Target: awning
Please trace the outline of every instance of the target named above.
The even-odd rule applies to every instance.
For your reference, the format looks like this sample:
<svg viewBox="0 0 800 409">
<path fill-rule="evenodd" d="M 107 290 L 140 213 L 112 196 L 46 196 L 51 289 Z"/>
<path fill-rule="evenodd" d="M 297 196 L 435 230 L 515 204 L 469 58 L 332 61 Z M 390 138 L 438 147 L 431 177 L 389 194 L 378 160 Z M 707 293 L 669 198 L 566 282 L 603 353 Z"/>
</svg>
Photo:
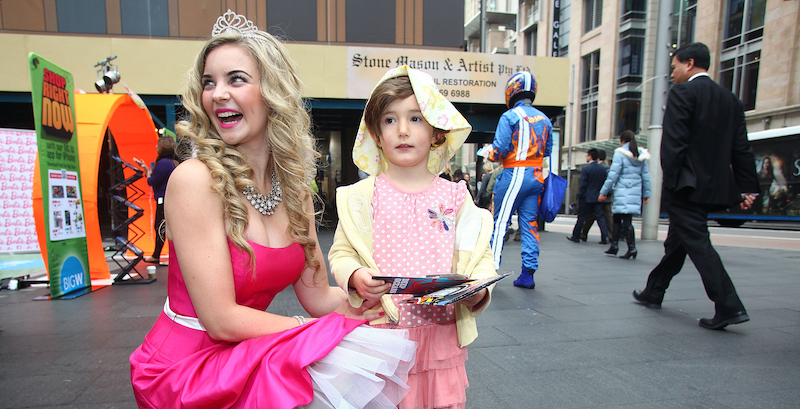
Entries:
<svg viewBox="0 0 800 409">
<path fill-rule="evenodd" d="M 592 148 L 595 148 L 599 150 L 604 150 L 608 153 L 613 153 L 614 150 L 620 146 L 618 138 L 596 141 L 587 142 L 572 146 L 572 150 L 583 151 L 587 151 Z M 640 134 L 635 136 L 635 139 L 639 147 L 643 148 L 647 148 L 648 140 L 648 136 Z"/>
</svg>

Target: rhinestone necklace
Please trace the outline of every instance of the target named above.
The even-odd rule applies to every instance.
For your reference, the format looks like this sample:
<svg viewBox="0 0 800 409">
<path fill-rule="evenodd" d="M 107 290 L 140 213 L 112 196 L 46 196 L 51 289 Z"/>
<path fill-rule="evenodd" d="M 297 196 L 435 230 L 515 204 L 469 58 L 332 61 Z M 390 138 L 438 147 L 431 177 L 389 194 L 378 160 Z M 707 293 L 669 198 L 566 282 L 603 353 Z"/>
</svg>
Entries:
<svg viewBox="0 0 800 409">
<path fill-rule="evenodd" d="M 277 178 L 276 174 L 273 172 L 271 177 L 272 183 L 272 187 L 268 195 L 264 195 L 256 191 L 254 186 L 250 185 L 242 192 L 255 209 L 259 211 L 263 215 L 268 216 L 273 214 L 275 209 L 282 200 L 282 191 L 280 187 L 280 182 Z"/>
</svg>

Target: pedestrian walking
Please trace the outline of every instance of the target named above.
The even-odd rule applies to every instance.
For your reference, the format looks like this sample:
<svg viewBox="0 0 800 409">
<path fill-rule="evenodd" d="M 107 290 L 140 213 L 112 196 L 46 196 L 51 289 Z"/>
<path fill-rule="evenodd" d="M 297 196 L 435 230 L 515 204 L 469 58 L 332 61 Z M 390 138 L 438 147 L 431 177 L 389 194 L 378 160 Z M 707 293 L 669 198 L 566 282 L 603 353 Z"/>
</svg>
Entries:
<svg viewBox="0 0 800 409">
<path fill-rule="evenodd" d="M 487 161 L 483 165 L 483 172 L 481 179 L 478 183 L 479 186 L 477 196 L 474 200 L 479 207 L 487 209 L 490 207 L 491 199 L 491 193 L 488 189 L 488 187 L 494 167 L 491 162 Z"/>
<path fill-rule="evenodd" d="M 601 231 L 601 241 L 607 241 L 608 228 L 602 213 L 602 202 L 598 200 L 600 188 L 601 188 L 606 179 L 607 171 L 606 167 L 597 163 L 598 155 L 598 149 L 592 148 L 587 151 L 587 155 L 586 159 L 588 164 L 581 169 L 580 184 L 579 191 L 576 198 L 579 204 L 578 211 L 578 217 L 571 236 L 567 236 L 567 240 L 580 244 L 580 233 L 589 214 L 593 213 Z"/>
<path fill-rule="evenodd" d="M 514 281 L 514 285 L 531 289 L 535 287 L 533 275 L 538 268 L 539 240 L 537 216 L 540 197 L 543 191 L 544 181 L 542 170 L 544 157 L 549 157 L 552 147 L 552 123 L 546 115 L 532 106 L 537 90 L 537 85 L 534 77 L 531 73 L 522 71 L 515 74 L 508 81 L 506 87 L 506 104 L 509 109 L 501 117 L 498 124 L 492 146 L 488 154 L 488 160 L 503 163 L 503 169 L 500 173 L 493 188 L 494 198 L 494 232 L 492 238 L 492 250 L 494 255 L 495 267 L 499 269 L 502 251 L 507 231 L 509 219 L 514 212 L 518 212 L 518 226 L 522 233 L 522 270 L 518 279 Z"/>
<path fill-rule="evenodd" d="M 603 217 L 605 218 L 608 232 L 607 240 L 601 240 L 598 244 L 607 244 L 611 240 L 613 221 L 612 205 L 613 199 L 613 194 L 609 194 L 602 202 L 602 207 Z M 593 212 L 588 214 L 587 218 L 581 230 L 580 239 L 585 242 L 588 238 L 588 233 L 592 226 L 596 220 Z M 609 166 L 606 161 L 607 155 L 605 150 L 598 150 L 598 157 L 597 162 L 609 170 Z"/>
<path fill-rule="evenodd" d="M 716 305 L 713 319 L 703 318 L 698 322 L 701 327 L 716 330 L 748 321 L 749 317 L 721 260 L 710 241 L 707 222 L 709 212 L 722 210 L 739 204 L 743 210 L 751 207 L 759 188 L 753 152 L 748 142 L 743 105 L 731 92 L 714 82 L 707 73 L 710 62 L 710 55 L 707 45 L 700 43 L 692 43 L 679 48 L 672 59 L 672 77 L 675 84 L 670 91 L 663 122 L 663 134 L 661 146 L 661 163 L 663 171 L 663 201 L 670 220 L 668 235 L 664 243 L 665 254 L 660 262 L 651 272 L 643 292 L 634 291 L 633 296 L 636 301 L 652 308 L 659 308 L 672 278 L 679 273 L 688 254 L 700 274 L 707 294 Z"/>
<path fill-rule="evenodd" d="M 638 253 L 635 244 L 635 236 L 632 224 L 632 216 L 641 214 L 642 204 L 648 203 L 651 193 L 648 160 L 650 156 L 646 149 L 638 148 L 634 134 L 630 129 L 622 132 L 619 138 L 620 147 L 615 150 L 612 163 L 605 182 L 600 190 L 599 201 L 604 201 L 613 189 L 613 201 L 612 210 L 614 223 L 611 238 L 611 244 L 606 254 L 615 255 L 619 252 L 618 242 L 620 237 L 626 237 L 628 251 L 621 258 L 625 259 L 636 258 Z"/>
</svg>

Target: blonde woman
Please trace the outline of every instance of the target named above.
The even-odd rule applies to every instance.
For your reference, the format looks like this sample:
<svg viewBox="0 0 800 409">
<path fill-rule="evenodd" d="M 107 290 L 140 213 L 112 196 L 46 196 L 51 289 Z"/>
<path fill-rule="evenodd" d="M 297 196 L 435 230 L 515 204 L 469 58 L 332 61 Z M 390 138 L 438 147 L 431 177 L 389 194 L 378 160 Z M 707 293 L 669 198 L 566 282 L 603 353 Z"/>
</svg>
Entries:
<svg viewBox="0 0 800 409">
<path fill-rule="evenodd" d="M 406 331 L 374 329 L 361 325 L 381 315 L 364 313 L 371 303 L 352 308 L 343 289 L 330 286 L 316 234 L 310 185 L 315 169 L 315 151 L 296 69 L 283 45 L 270 35 L 257 30 L 245 18 L 230 11 L 218 19 L 211 38 L 201 50 L 189 74 L 183 102 L 190 116 L 178 126 L 179 135 L 192 138 L 196 155 L 176 168 L 167 184 L 165 213 L 172 262 L 169 267 L 168 297 L 164 310 L 140 347 L 130 357 L 133 389 L 140 408 L 212 407 L 296 407 L 312 403 L 331 408 L 346 401 L 355 408 L 370 404 L 380 407 L 395 407 L 404 394 L 404 384 L 395 382 L 406 375 L 415 348 Z M 290 285 L 310 317 L 291 317 L 265 312 L 275 295 Z M 354 402 L 348 389 L 356 390 L 361 400 Z M 355 350 L 330 354 L 346 346 Z"/>
</svg>

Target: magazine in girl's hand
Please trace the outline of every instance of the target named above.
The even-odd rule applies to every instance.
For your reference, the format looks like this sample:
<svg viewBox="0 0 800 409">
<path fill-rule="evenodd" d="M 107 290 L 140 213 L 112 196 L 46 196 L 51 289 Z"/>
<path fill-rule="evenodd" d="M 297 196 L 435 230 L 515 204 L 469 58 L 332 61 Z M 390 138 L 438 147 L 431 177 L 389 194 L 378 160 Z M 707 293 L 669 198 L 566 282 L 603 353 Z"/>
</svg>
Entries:
<svg viewBox="0 0 800 409">
<path fill-rule="evenodd" d="M 473 295 L 492 284 L 505 278 L 512 274 L 512 271 L 504 274 L 489 278 L 460 284 L 431 293 L 410 299 L 406 303 L 428 305 L 445 305 L 457 302 L 467 298 Z"/>
<path fill-rule="evenodd" d="M 414 296 L 418 296 L 423 295 L 469 282 L 476 281 L 463 275 L 455 274 L 442 274 L 438 275 L 430 275 L 423 277 L 407 277 L 385 276 L 373 276 L 372 279 L 382 280 L 393 285 L 387 294 L 410 294 Z"/>
</svg>

